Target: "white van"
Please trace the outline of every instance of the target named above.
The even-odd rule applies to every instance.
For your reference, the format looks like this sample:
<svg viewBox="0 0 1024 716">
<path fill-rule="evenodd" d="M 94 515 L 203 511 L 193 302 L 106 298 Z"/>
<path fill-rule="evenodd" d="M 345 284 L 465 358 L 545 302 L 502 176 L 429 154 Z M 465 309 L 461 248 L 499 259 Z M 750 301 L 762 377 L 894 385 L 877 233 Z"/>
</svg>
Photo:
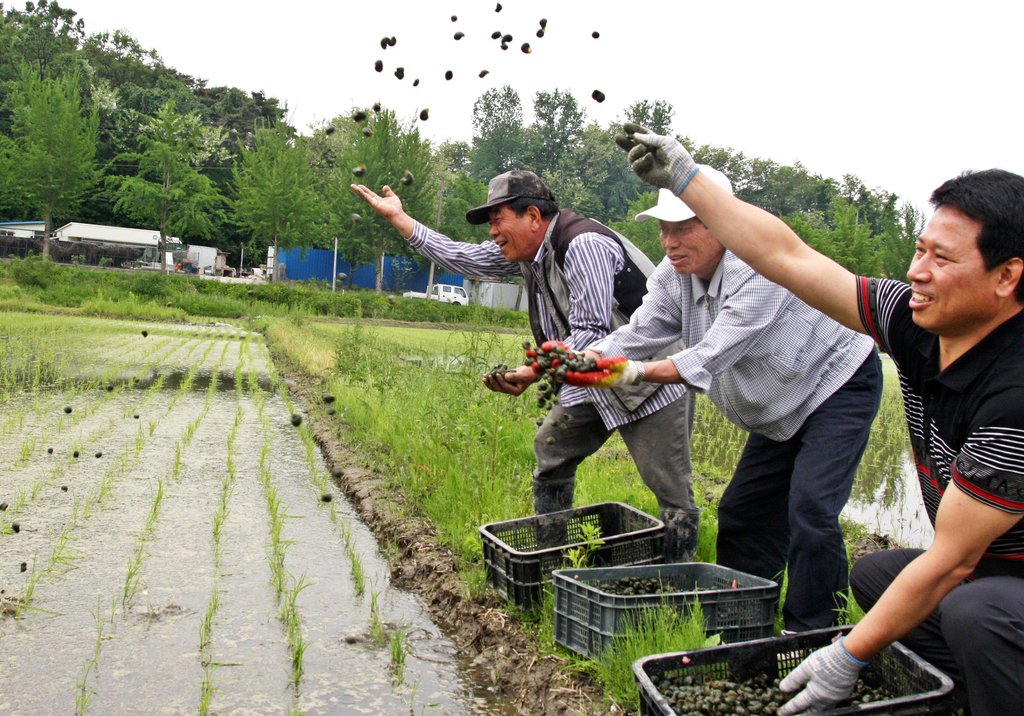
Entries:
<svg viewBox="0 0 1024 716">
<path fill-rule="evenodd" d="M 456 305 L 468 305 L 469 301 L 467 293 L 463 287 L 446 284 L 434 284 L 429 296 L 422 292 L 404 292 L 402 297 L 415 298 L 428 298 L 445 303 L 450 303 Z"/>
</svg>

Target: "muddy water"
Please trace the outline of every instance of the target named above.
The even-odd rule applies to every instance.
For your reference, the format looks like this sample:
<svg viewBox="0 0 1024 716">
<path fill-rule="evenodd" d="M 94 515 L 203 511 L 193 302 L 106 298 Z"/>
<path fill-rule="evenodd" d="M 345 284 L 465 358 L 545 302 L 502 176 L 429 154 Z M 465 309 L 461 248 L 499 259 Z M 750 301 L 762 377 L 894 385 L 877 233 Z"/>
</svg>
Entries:
<svg viewBox="0 0 1024 716">
<path fill-rule="evenodd" d="M 10 503 L 0 520 L 0 713 L 168 713 L 451 714 L 502 713 L 502 708 L 475 693 L 458 668 L 456 647 L 439 632 L 418 597 L 391 586 L 387 565 L 370 533 L 328 478 L 323 460 L 290 422 L 291 408 L 276 390 L 267 354 L 259 339 L 222 327 L 210 329 L 151 329 L 147 339 L 118 335 L 78 363 L 78 375 L 61 390 L 24 394 L 0 407 L 0 502 Z M 403 632 L 404 669 L 398 670 L 390 647 Z M 273 554 L 282 555 L 281 588 L 275 587 Z M 279 528 L 277 553 L 272 547 L 274 524 Z M 364 589 L 357 589 L 356 568 L 363 573 Z"/>
</svg>

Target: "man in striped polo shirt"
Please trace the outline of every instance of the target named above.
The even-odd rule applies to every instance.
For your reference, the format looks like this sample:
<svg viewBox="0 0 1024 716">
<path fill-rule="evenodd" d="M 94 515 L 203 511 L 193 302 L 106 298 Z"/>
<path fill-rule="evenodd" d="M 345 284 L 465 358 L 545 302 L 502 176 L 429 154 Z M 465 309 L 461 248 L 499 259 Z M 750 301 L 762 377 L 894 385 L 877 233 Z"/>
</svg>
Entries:
<svg viewBox="0 0 1024 716">
<path fill-rule="evenodd" d="M 562 340 L 569 348 L 581 349 L 624 323 L 642 300 L 653 263 L 627 239 L 606 226 L 559 207 L 547 185 L 533 172 L 513 169 L 490 180 L 486 203 L 467 212 L 466 219 L 472 225 L 490 223 L 490 241 L 479 244 L 455 241 L 427 227 L 407 215 L 398 196 L 386 185 L 380 196 L 365 186 L 353 184 L 351 189 L 397 229 L 415 251 L 454 272 L 478 276 L 522 275 L 528 293 L 530 325 L 538 345 L 548 340 Z M 655 493 L 665 527 L 664 558 L 667 563 L 693 560 L 698 538 L 699 511 L 693 500 L 689 446 L 691 400 L 679 386 L 625 386 L 612 392 L 565 385 L 533 439 L 537 463 L 532 482 L 535 511 L 539 514 L 572 508 L 577 465 L 596 451 L 618 430 L 645 484 Z M 539 378 L 528 366 L 483 377 L 487 388 L 517 397 Z"/>
<path fill-rule="evenodd" d="M 689 153 L 677 141 L 628 124 L 619 140 L 638 176 L 679 196 L 715 233 L 719 240 L 756 270 L 846 326 L 873 336 L 898 367 L 912 445 L 926 509 L 936 531 L 928 550 L 893 550 L 866 555 L 854 567 L 850 580 L 857 602 L 868 612 L 849 635 L 810 655 L 782 683 L 783 690 L 800 692 L 780 712 L 785 715 L 826 709 L 851 693 L 861 669 L 884 648 L 897 639 L 950 675 L 974 716 L 1024 712 L 1024 496 L 1024 177 L 998 169 L 967 173 L 943 183 L 930 197 L 935 211 L 920 236 L 905 282 L 858 277 L 807 246 L 781 220 L 733 197 L 698 169 Z"/>
<path fill-rule="evenodd" d="M 635 359 L 664 351 L 681 339 L 684 346 L 659 361 L 642 363 L 645 382 L 681 385 L 705 393 L 730 421 L 749 432 L 744 450 L 718 506 L 717 562 L 724 566 L 773 580 L 785 571 L 788 578 L 783 614 L 786 629 L 798 632 L 835 625 L 849 585 L 849 566 L 839 516 L 847 501 L 880 401 L 882 385 L 880 362 L 871 340 L 845 327 L 799 300 L 792 293 L 760 276 L 727 249 L 686 205 L 667 190 L 660 190 L 657 205 L 637 215 L 639 222 L 651 218 L 660 220 L 660 240 L 666 255 L 648 281 L 648 293 L 629 323 L 588 348 L 597 354 Z M 703 175 L 731 194 L 731 181 L 712 167 L 702 166 Z"/>
</svg>

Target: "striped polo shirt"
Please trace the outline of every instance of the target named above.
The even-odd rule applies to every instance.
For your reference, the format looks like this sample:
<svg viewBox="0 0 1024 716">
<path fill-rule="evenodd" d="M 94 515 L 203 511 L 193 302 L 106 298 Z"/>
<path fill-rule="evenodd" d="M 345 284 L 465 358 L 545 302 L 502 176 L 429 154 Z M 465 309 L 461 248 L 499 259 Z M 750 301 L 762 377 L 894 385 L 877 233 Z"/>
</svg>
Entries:
<svg viewBox="0 0 1024 716">
<path fill-rule="evenodd" d="M 943 371 L 939 370 L 939 337 L 915 325 L 909 305 L 911 290 L 907 284 L 893 280 L 858 277 L 858 299 L 861 318 L 867 331 L 893 359 L 899 374 L 909 432 L 922 494 L 929 519 L 933 525 L 940 500 L 951 480 L 966 494 L 992 508 L 1024 516 L 1024 311 L 1002 324 Z M 1024 577 L 1024 520 L 992 542 L 974 573 L 978 576 L 1008 574 Z"/>
</svg>

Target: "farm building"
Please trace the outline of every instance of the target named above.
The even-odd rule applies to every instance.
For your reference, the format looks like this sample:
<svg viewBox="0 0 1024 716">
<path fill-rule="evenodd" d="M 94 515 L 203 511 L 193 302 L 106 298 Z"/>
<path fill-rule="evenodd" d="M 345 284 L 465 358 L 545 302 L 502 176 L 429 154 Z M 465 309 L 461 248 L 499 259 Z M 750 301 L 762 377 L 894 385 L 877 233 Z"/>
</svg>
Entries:
<svg viewBox="0 0 1024 716">
<path fill-rule="evenodd" d="M 10 222 L 0 222 L 0 236 L 23 238 L 29 238 L 42 237 L 45 227 L 45 222 L 41 221 L 26 221 L 18 222 L 12 221 Z"/>
</svg>

